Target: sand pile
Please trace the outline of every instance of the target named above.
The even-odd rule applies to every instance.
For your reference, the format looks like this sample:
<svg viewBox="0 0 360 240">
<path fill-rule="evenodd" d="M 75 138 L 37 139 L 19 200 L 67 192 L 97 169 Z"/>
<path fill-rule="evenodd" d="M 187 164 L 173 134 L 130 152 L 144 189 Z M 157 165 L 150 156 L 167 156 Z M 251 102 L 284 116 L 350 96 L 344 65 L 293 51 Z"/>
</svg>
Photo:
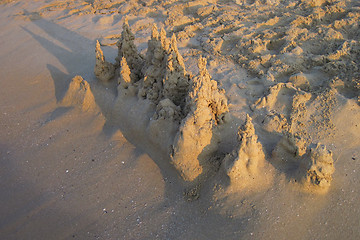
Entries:
<svg viewBox="0 0 360 240">
<path fill-rule="evenodd" d="M 327 150 L 325 146 L 320 143 L 313 147 L 307 146 L 305 141 L 300 137 L 288 134 L 283 137 L 274 150 L 272 154 L 273 155 L 272 162 L 278 169 L 285 172 L 289 178 L 303 185 L 305 190 L 323 193 L 327 191 L 330 186 L 332 179 L 332 175 L 335 171 L 333 158 L 331 152 Z"/>
<path fill-rule="evenodd" d="M 90 86 L 88 82 L 84 80 L 81 76 L 75 76 L 71 81 L 68 89 L 60 104 L 66 107 L 79 107 L 84 111 L 99 111 L 99 110 L 95 101 L 95 99 Z"/>
<path fill-rule="evenodd" d="M 232 184 L 236 184 L 244 186 L 251 185 L 261 185 L 267 170 L 264 169 L 265 161 L 265 156 L 262 145 L 258 140 L 253 123 L 251 118 L 248 114 L 246 117 L 246 122 L 239 128 L 238 135 L 238 139 L 239 143 L 235 150 L 230 154 L 225 157 L 224 162 L 224 167 L 226 172 L 229 177 Z"/>
</svg>

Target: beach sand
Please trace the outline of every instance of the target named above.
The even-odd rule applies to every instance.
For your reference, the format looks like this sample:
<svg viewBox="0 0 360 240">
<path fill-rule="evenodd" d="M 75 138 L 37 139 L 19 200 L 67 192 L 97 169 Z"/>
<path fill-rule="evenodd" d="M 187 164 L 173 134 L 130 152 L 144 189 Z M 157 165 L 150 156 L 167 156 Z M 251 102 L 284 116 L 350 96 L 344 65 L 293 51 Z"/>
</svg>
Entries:
<svg viewBox="0 0 360 240">
<path fill-rule="evenodd" d="M 215 0 L 183 1 L 101 1 L 9 0 L 0 3 L 0 239 L 360 239 L 360 78 L 360 33 L 359 29 L 360 5 L 356 0 L 224 1 Z"/>
</svg>

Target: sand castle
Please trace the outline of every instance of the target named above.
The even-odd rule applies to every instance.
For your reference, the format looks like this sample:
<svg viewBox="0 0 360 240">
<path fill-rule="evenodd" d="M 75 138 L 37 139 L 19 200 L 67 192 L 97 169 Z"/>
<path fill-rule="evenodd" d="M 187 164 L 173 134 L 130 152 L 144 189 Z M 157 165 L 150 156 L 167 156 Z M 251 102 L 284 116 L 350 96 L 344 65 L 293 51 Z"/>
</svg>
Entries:
<svg viewBox="0 0 360 240">
<path fill-rule="evenodd" d="M 227 100 L 223 91 L 218 88 L 216 81 L 212 80 L 206 68 L 207 63 L 205 58 L 200 57 L 198 65 L 199 69 L 199 75 L 192 77 L 187 73 L 182 57 L 179 52 L 175 35 L 168 39 L 164 30 L 158 31 L 157 26 L 153 25 L 151 38 L 148 43 L 148 50 L 145 58 L 137 52 L 134 42 L 134 37 L 130 30 L 128 23 L 125 20 L 121 38 L 118 43 L 118 55 L 114 65 L 105 61 L 98 43 L 96 48 L 97 60 L 95 71 L 97 78 L 101 81 L 108 81 L 110 76 L 114 74 L 113 78 L 117 79 L 119 96 L 127 95 L 132 96 L 136 95 L 138 99 L 155 106 L 153 115 L 149 122 L 148 131 L 160 138 L 166 139 L 174 139 L 168 147 L 171 161 L 185 181 L 192 181 L 208 171 L 212 167 L 207 161 L 217 150 L 218 141 L 213 133 L 217 125 L 224 123 L 228 112 Z M 172 132 L 164 132 L 165 125 L 170 129 L 176 129 L 175 136 L 169 136 Z M 114 66 L 114 68 L 106 66 Z"/>
<path fill-rule="evenodd" d="M 96 47 L 95 51 L 96 55 L 96 61 L 94 69 L 95 76 L 101 81 L 106 82 L 113 78 L 115 73 L 115 69 L 114 65 L 106 61 L 102 51 L 100 47 L 100 44 L 98 40 L 96 43 Z"/>
<path fill-rule="evenodd" d="M 146 56 L 139 54 L 134 43 L 135 38 L 131 31 L 127 21 L 124 21 L 121 37 L 117 44 L 118 48 L 118 54 L 115 64 L 110 63 L 105 60 L 99 42 L 96 43 L 96 63 L 94 72 L 100 82 L 117 82 L 117 95 L 114 111 L 120 113 L 123 122 L 128 122 L 127 126 L 139 134 L 150 136 L 149 141 L 166 154 L 169 160 L 184 180 L 188 182 L 201 181 L 207 178 L 209 172 L 224 172 L 219 170 L 221 166 L 233 185 L 246 186 L 250 181 L 256 185 L 263 181 L 270 162 L 278 169 L 308 188 L 314 189 L 319 192 L 326 192 L 331 182 L 334 169 L 332 155 L 322 144 L 311 148 L 309 143 L 296 133 L 300 132 L 297 128 L 311 95 L 301 89 L 307 87 L 307 81 L 301 75 L 293 77 L 293 80 L 287 83 L 278 83 L 269 88 L 268 94 L 258 100 L 251 107 L 253 111 L 265 112 L 267 117 L 263 122 L 262 128 L 269 132 L 273 131 L 283 136 L 272 152 L 272 156 L 268 159 L 255 131 L 252 118 L 247 114 L 245 122 L 238 130 L 238 143 L 234 150 L 223 157 L 214 157 L 221 155 L 219 148 L 221 140 L 219 127 L 229 122 L 230 118 L 227 100 L 224 90 L 218 88 L 217 82 L 212 79 L 208 71 L 206 58 L 200 57 L 198 61 L 199 74 L 193 76 L 187 72 L 183 59 L 177 47 L 177 40 L 175 34 L 169 40 L 164 29 L 159 30 L 153 25 Z M 133 103 L 126 108 L 127 101 Z M 215 164 L 213 159 L 217 159 Z"/>
</svg>

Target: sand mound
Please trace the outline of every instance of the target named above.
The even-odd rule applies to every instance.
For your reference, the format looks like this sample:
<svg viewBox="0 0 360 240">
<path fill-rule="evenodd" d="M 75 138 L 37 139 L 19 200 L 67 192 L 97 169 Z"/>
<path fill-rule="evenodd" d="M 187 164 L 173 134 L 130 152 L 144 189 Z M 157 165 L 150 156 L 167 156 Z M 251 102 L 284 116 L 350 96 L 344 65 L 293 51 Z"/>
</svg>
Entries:
<svg viewBox="0 0 360 240">
<path fill-rule="evenodd" d="M 304 117 L 307 113 L 306 105 L 311 98 L 311 94 L 304 91 L 299 88 L 294 87 L 294 84 L 290 83 L 279 83 L 273 86 L 268 89 L 268 94 L 263 97 L 258 99 L 252 107 L 253 110 L 256 110 L 265 115 L 265 117 L 263 121 L 265 129 L 270 132 L 276 132 L 281 133 L 284 131 L 295 132 L 299 132 L 303 131 L 304 124 L 303 123 Z"/>
<path fill-rule="evenodd" d="M 69 88 L 61 102 L 61 105 L 66 106 L 72 106 L 79 107 L 84 111 L 97 111 L 98 109 L 97 105 L 96 105 L 94 96 L 91 90 L 89 83 L 86 81 L 80 76 L 75 76 L 71 81 L 69 87 Z"/>
<path fill-rule="evenodd" d="M 257 183 L 260 184 L 259 178 L 261 178 L 264 173 L 261 171 L 264 166 L 265 162 L 265 156 L 262 145 L 258 140 L 251 117 L 247 115 L 245 124 L 239 128 L 238 135 L 239 144 L 233 152 L 225 157 L 224 162 L 224 167 L 228 176 L 229 176 L 231 184 L 236 184 L 244 186 L 248 185 L 256 179 Z"/>
<path fill-rule="evenodd" d="M 276 165 L 282 169 L 286 170 L 285 171 L 293 169 L 298 167 L 299 163 L 299 157 L 301 157 L 306 153 L 307 147 L 306 142 L 301 138 L 297 136 L 295 136 L 290 133 L 285 133 L 284 135 L 277 145 L 272 154 L 273 156 L 272 162 Z"/>
<path fill-rule="evenodd" d="M 333 158 L 332 157 L 332 153 L 326 149 L 325 145 L 317 144 L 315 148 L 308 146 L 304 139 L 289 133 L 283 137 L 274 150 L 273 153 L 272 163 L 279 169 L 285 173 L 289 178 L 302 185 L 303 188 L 310 191 L 322 193 L 326 192 L 330 186 L 332 179 L 332 175 L 335 171 Z"/>
<path fill-rule="evenodd" d="M 332 175 L 335 171 L 333 158 L 332 157 L 332 153 L 326 149 L 327 148 L 319 143 L 315 148 L 310 149 L 309 157 L 304 167 L 306 171 L 305 182 L 311 187 L 313 186 L 322 190 L 325 191 L 329 188 L 332 180 Z"/>
</svg>

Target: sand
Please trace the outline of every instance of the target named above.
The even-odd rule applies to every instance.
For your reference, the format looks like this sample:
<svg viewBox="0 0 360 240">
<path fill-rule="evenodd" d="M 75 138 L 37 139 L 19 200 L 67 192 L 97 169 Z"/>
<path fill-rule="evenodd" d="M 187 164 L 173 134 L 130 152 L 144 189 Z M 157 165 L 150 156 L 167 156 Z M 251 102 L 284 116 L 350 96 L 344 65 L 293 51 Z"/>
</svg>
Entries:
<svg viewBox="0 0 360 240">
<path fill-rule="evenodd" d="M 360 183 L 360 111 L 359 28 L 360 4 L 354 0 L 311 1 L 307 0 L 273 1 L 109 1 L 33 1 L 0 1 L 0 127 L 0 239 L 341 239 L 358 239 L 360 235 L 360 193 L 357 187 Z"/>
</svg>

